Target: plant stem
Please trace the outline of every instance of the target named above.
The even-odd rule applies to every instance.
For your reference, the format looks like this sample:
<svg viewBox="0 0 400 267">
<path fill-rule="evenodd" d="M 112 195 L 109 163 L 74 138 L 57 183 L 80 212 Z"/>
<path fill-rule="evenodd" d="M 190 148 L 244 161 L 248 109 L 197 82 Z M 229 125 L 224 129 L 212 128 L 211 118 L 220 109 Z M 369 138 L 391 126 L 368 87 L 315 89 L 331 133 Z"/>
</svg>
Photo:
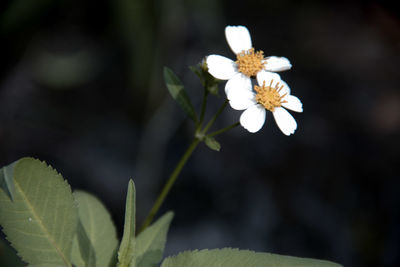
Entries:
<svg viewBox="0 0 400 267">
<path fill-rule="evenodd" d="M 205 134 L 207 133 L 208 129 L 212 126 L 215 121 L 225 108 L 229 101 L 227 100 L 225 100 L 223 104 L 221 106 L 217 112 L 211 119 L 205 127 L 202 132 Z"/>
<path fill-rule="evenodd" d="M 201 125 L 204 118 L 205 109 L 206 103 L 206 99 L 209 93 L 205 93 L 203 98 L 202 109 L 200 117 L 200 121 L 198 125 L 197 133 L 198 133 L 182 157 L 169 177 L 160 194 L 156 200 L 148 215 L 144 221 L 138 233 L 139 233 L 146 229 L 150 225 L 156 214 L 160 208 L 175 182 L 182 169 L 187 161 L 188 160 L 199 143 L 204 140 L 204 136 L 215 121 L 225 108 L 228 103 L 228 100 L 225 101 L 218 110 L 216 114 L 210 120 L 203 130 L 200 131 Z M 212 133 L 210 136 L 214 136 L 222 133 L 239 125 L 239 122 L 232 125 Z"/>
<path fill-rule="evenodd" d="M 231 125 L 216 131 L 211 133 L 206 136 L 210 137 L 213 137 L 223 133 L 229 130 L 238 126 L 239 124 L 240 126 L 240 122 L 237 122 Z"/>
<path fill-rule="evenodd" d="M 171 188 L 174 184 L 177 178 L 185 164 L 201 140 L 197 138 L 195 138 L 190 145 L 182 157 L 173 171 L 169 177 L 160 194 L 154 204 L 149 214 L 146 218 L 141 227 L 139 230 L 139 233 L 146 229 L 151 223 L 154 217 L 160 208 L 169 192 Z"/>
<path fill-rule="evenodd" d="M 206 107 L 208 94 L 208 90 L 206 89 L 204 89 L 204 91 L 202 103 L 200 117 L 198 128 L 199 129 L 200 129 L 204 120 L 204 118 Z"/>
</svg>

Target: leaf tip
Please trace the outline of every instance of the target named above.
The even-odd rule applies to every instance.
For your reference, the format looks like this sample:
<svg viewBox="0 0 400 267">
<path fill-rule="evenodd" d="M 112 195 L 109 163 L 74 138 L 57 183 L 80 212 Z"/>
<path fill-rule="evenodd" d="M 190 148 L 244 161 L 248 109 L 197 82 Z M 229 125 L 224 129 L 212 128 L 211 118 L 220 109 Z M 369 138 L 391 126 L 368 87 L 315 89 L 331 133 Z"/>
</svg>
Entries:
<svg viewBox="0 0 400 267">
<path fill-rule="evenodd" d="M 128 191 L 134 192 L 136 191 L 135 184 L 132 179 L 129 179 L 128 186 Z"/>
</svg>

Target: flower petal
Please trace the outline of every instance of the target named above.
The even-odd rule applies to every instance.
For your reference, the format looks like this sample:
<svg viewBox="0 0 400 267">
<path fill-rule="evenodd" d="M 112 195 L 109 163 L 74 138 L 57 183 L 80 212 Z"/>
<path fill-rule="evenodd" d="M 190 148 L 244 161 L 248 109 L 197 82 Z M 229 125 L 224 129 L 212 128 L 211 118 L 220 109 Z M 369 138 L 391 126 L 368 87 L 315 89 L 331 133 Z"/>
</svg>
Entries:
<svg viewBox="0 0 400 267">
<path fill-rule="evenodd" d="M 232 91 L 241 90 L 252 91 L 252 86 L 251 79 L 243 74 L 241 73 L 236 73 L 231 79 L 230 78 L 226 84 L 225 88 L 225 92 L 227 96 L 228 99 L 230 99 L 229 94 Z"/>
<path fill-rule="evenodd" d="M 280 75 L 276 73 L 271 72 L 262 70 L 263 71 L 258 72 L 257 77 L 258 84 L 261 86 L 263 85 L 263 82 L 265 82 L 265 86 L 269 86 L 271 83 L 272 80 L 272 85 L 273 87 L 276 83 L 281 81 Z"/>
<path fill-rule="evenodd" d="M 236 63 L 232 60 L 228 58 L 218 55 L 211 55 L 207 57 L 206 61 L 208 68 L 209 73 L 215 77 L 215 78 L 223 80 L 227 80 L 233 77 L 237 72 L 237 70 Z"/>
<path fill-rule="evenodd" d="M 295 96 L 291 95 L 286 95 L 282 100 L 287 102 L 282 103 L 282 106 L 293 111 L 299 112 L 303 112 L 302 104 L 300 100 Z"/>
<path fill-rule="evenodd" d="M 225 29 L 225 35 L 228 43 L 232 51 L 236 54 L 237 54 L 243 51 L 246 51 L 252 48 L 252 43 L 250 34 L 247 28 L 243 26 L 227 26 Z"/>
<path fill-rule="evenodd" d="M 289 95 L 290 93 L 290 88 L 285 81 L 281 80 L 280 76 L 276 73 L 266 71 L 262 70 L 264 71 L 260 71 L 257 75 L 257 80 L 259 85 L 262 86 L 265 81 L 265 86 L 272 86 L 273 88 L 277 87 L 280 88 L 279 93 L 282 97 L 284 94 Z"/>
<path fill-rule="evenodd" d="M 297 124 L 295 120 L 292 116 L 288 111 L 281 107 L 278 107 L 274 109 L 273 115 L 278 126 L 283 133 L 288 136 L 291 134 L 293 134 L 297 127 Z"/>
<path fill-rule="evenodd" d="M 283 57 L 270 56 L 265 59 L 266 64 L 265 65 L 265 69 L 268 71 L 272 71 L 274 72 L 287 70 L 291 68 L 292 66 L 290 62 L 287 58 Z"/>
<path fill-rule="evenodd" d="M 253 105 L 243 112 L 240 118 L 240 124 L 251 133 L 255 133 L 261 129 L 265 122 L 266 112 L 265 108 L 261 105 L 257 104 L 258 105 Z"/>
<path fill-rule="evenodd" d="M 234 109 L 237 110 L 243 110 L 249 108 L 249 107 L 257 104 L 257 102 L 255 98 L 255 93 L 251 91 L 247 90 L 239 89 L 241 90 L 231 90 L 228 96 L 230 106 Z"/>
</svg>

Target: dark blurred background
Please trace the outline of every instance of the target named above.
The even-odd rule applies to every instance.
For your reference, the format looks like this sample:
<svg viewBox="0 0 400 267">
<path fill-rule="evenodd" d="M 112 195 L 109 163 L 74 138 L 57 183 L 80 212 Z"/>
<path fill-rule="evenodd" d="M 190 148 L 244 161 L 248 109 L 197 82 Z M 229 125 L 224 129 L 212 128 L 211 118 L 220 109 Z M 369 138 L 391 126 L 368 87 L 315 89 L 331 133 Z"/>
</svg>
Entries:
<svg viewBox="0 0 400 267">
<path fill-rule="evenodd" d="M 266 55 L 285 56 L 291 60 L 293 69 L 280 74 L 304 104 L 304 114 L 293 113 L 299 128 L 293 136 L 287 137 L 280 132 L 270 113 L 261 132 L 252 135 L 240 127 L 218 137 L 222 147 L 219 153 L 201 145 L 185 167 L 162 211 L 174 210 L 176 214 L 172 224 L 165 254 L 170 255 L 189 249 L 229 247 L 332 260 L 348 266 L 399 266 L 400 236 L 399 174 L 400 124 L 400 29 L 399 10 L 387 1 L 364 1 L 158 0 L 71 1 L 31 0 L 15 0 L 0 2 L 0 167 L 26 156 L 36 157 L 54 166 L 69 182 L 73 189 L 87 190 L 100 198 L 110 211 L 120 234 L 122 230 L 126 188 L 129 178 L 133 178 L 137 187 L 138 223 L 142 222 L 166 179 L 192 138 L 193 127 L 169 95 L 163 83 L 162 68 L 167 66 L 174 70 L 183 80 L 197 108 L 200 104 L 202 89 L 198 79 L 188 68 L 210 54 L 219 54 L 234 58 L 224 38 L 225 25 L 245 25 L 250 30 L 255 48 L 263 50 Z M 228 108 L 216 123 L 216 128 L 228 125 L 238 120 L 241 113 Z M 208 116 L 216 110 L 225 97 L 222 83 L 219 97 L 211 99 Z M 2 243 L 0 251 L 0 266 L 17 266 L 5 261 L 6 246 Z"/>
</svg>

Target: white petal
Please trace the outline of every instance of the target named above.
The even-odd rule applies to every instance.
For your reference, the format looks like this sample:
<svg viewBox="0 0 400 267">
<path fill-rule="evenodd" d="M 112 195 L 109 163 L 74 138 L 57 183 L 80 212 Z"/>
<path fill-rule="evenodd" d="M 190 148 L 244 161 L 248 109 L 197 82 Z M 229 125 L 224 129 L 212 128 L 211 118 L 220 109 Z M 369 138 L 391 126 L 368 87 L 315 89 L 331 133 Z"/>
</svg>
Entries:
<svg viewBox="0 0 400 267">
<path fill-rule="evenodd" d="M 262 86 L 265 81 L 265 86 L 269 86 L 271 83 L 272 80 L 272 86 L 273 86 L 279 82 L 281 81 L 280 75 L 276 73 L 265 71 L 264 70 L 257 73 L 257 80 L 259 85 Z"/>
<path fill-rule="evenodd" d="M 215 77 L 215 78 L 223 80 L 227 80 L 233 77 L 237 72 L 237 68 L 236 63 L 232 60 L 228 58 L 218 55 L 209 55 L 206 60 L 208 68 L 209 73 Z"/>
<path fill-rule="evenodd" d="M 252 48 L 252 43 L 250 34 L 247 28 L 243 26 L 227 26 L 225 29 L 225 35 L 228 43 L 232 51 L 236 54 L 237 54 L 243 51 L 246 51 Z"/>
<path fill-rule="evenodd" d="M 240 118 L 240 124 L 251 133 L 255 133 L 261 129 L 265 122 L 266 112 L 265 108 L 261 105 L 257 104 L 258 105 L 253 105 L 243 112 Z"/>
<path fill-rule="evenodd" d="M 268 57 L 264 60 L 266 61 L 265 68 L 266 70 L 275 72 L 280 71 L 282 71 L 290 69 L 292 66 L 290 62 L 287 58 L 283 57 L 270 56 L 272 57 Z"/>
<path fill-rule="evenodd" d="M 281 80 L 279 74 L 271 72 L 265 71 L 260 71 L 257 75 L 257 80 L 259 85 L 262 86 L 265 82 L 265 86 L 271 86 L 274 88 L 278 87 L 280 89 L 279 92 L 281 96 L 285 94 L 288 95 L 290 94 L 290 88 L 285 81 Z"/>
<path fill-rule="evenodd" d="M 230 106 L 234 109 L 239 110 L 243 110 L 249 108 L 249 107 L 257 104 L 257 102 L 255 98 L 255 93 L 251 91 L 240 89 L 242 90 L 231 90 L 229 95 L 228 97 Z"/>
<path fill-rule="evenodd" d="M 229 95 L 231 91 L 244 90 L 252 92 L 252 86 L 251 79 L 241 73 L 236 73 L 231 79 L 230 78 L 226 84 L 225 88 L 225 92 L 227 96 L 228 99 L 230 99 Z"/>
<path fill-rule="evenodd" d="M 292 116 L 288 111 L 281 107 L 278 107 L 274 109 L 273 115 L 278 126 L 283 133 L 288 136 L 291 134 L 293 134 L 297 127 L 297 124 L 295 120 Z"/>
<path fill-rule="evenodd" d="M 302 104 L 300 100 L 295 96 L 291 95 L 286 95 L 282 100 L 287 102 L 283 103 L 282 102 L 282 106 L 288 109 L 298 112 L 303 112 Z"/>
</svg>

